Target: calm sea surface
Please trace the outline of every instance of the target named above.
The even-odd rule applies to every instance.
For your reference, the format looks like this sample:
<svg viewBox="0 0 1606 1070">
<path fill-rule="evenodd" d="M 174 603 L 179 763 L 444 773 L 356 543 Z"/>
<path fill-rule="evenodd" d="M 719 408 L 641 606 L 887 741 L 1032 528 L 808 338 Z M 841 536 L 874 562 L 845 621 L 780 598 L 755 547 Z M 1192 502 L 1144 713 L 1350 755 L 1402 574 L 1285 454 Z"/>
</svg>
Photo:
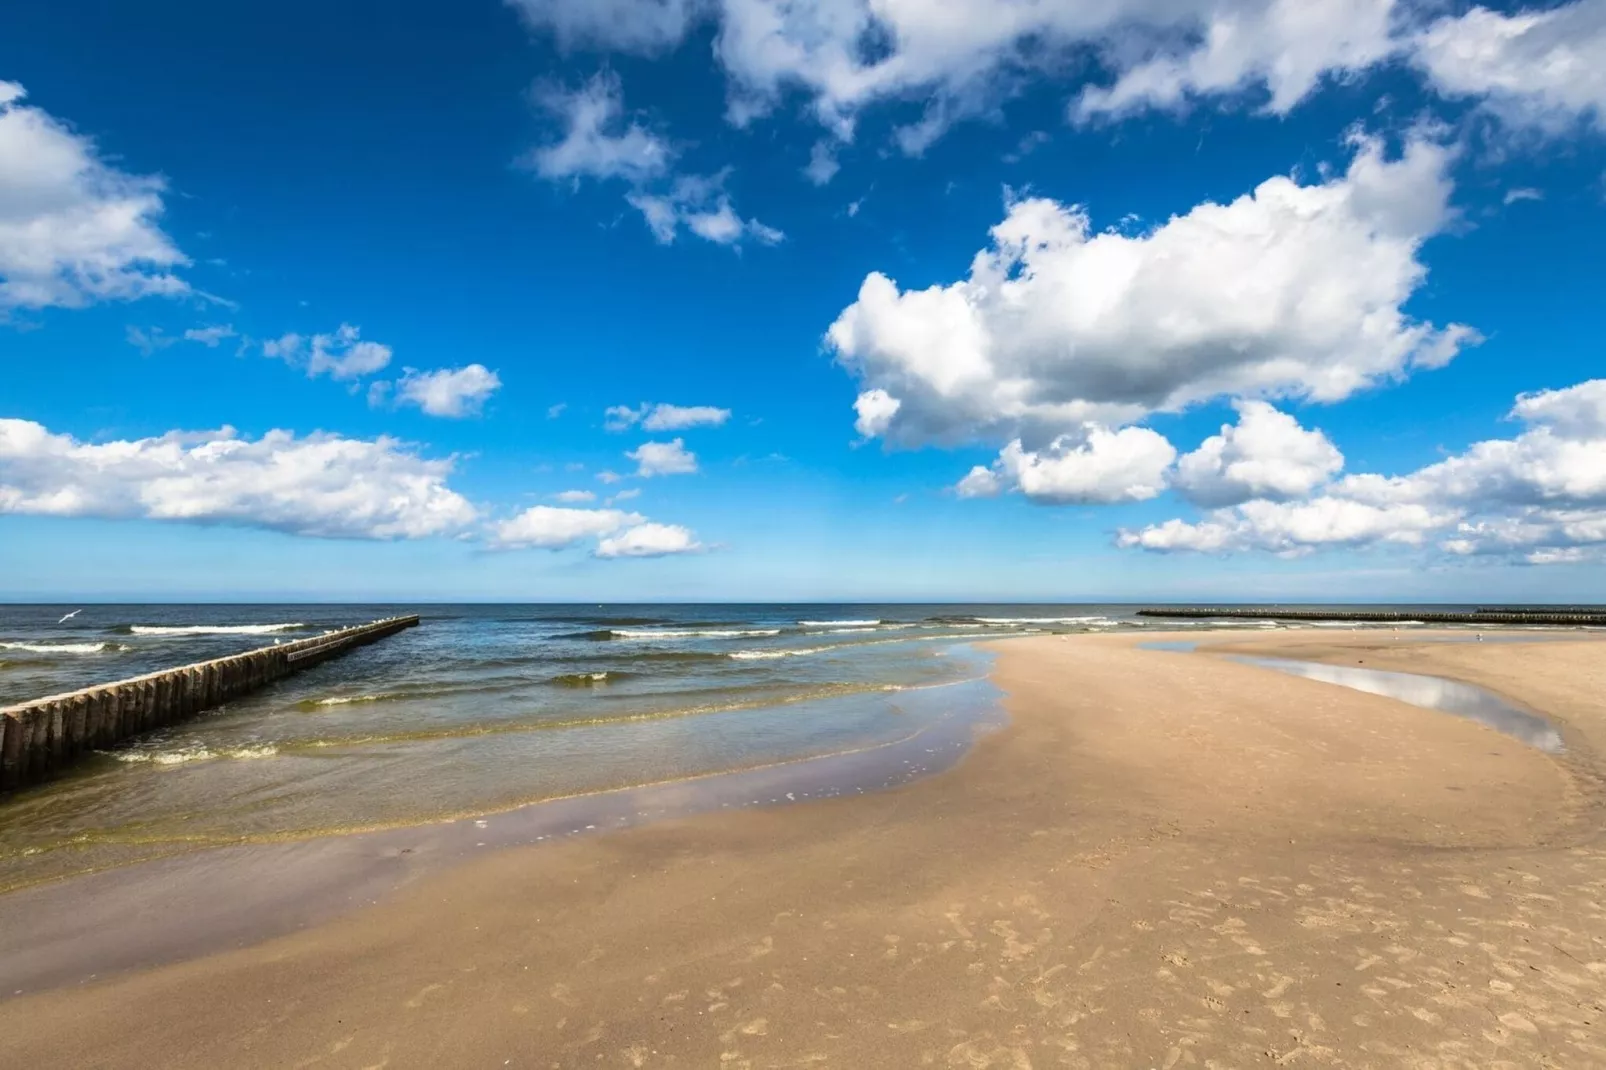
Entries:
<svg viewBox="0 0 1606 1070">
<path fill-rule="evenodd" d="M 775 605 L 601 605 L 180 605 L 0 606 L 0 706 L 402 613 L 420 613 L 423 625 L 307 671 L 188 723 L 154 732 L 87 760 L 66 777 L 0 802 L 0 888 L 182 850 L 421 822 L 503 809 L 534 801 L 859 749 L 906 738 L 979 694 L 974 687 L 941 688 L 986 676 L 988 659 L 969 644 L 1011 634 L 1142 629 L 1130 605 Z M 1203 623 L 1153 621 L 1148 628 L 1173 630 Z"/>
</svg>

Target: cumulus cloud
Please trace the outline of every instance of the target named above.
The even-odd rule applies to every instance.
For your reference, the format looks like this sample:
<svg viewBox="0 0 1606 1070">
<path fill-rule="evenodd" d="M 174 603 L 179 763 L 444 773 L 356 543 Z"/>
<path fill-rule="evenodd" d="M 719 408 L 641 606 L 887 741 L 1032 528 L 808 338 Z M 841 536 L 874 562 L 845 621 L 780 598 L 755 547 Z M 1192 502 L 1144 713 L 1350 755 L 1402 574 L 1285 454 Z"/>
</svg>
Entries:
<svg viewBox="0 0 1606 1070">
<path fill-rule="evenodd" d="M 565 549 L 589 540 L 598 540 L 592 554 L 599 558 L 652 557 L 700 551 L 703 547 L 688 528 L 653 522 L 638 514 L 610 508 L 592 509 L 535 506 L 493 527 L 488 542 L 496 549 Z"/>
<path fill-rule="evenodd" d="M 360 328 L 344 322 L 334 332 L 315 334 L 308 338 L 293 332 L 262 343 L 263 354 L 304 369 L 310 379 L 326 374 L 336 380 L 357 379 L 381 370 L 390 363 L 393 353 L 391 347 L 380 343 L 360 339 Z"/>
<path fill-rule="evenodd" d="M 702 426 L 722 426 L 731 416 L 730 410 L 711 406 L 682 406 L 666 403 L 642 403 L 639 407 L 614 406 L 605 410 L 605 430 L 617 432 L 626 430 L 638 424 L 645 430 L 653 432 L 682 430 Z"/>
<path fill-rule="evenodd" d="M 604 71 L 576 90 L 544 85 L 531 92 L 533 101 L 563 128 L 560 139 L 527 151 L 519 162 L 548 180 L 578 182 L 581 178 L 623 180 L 631 186 L 625 200 L 640 213 L 658 243 L 671 244 L 683 230 L 715 244 L 734 246 L 748 240 L 774 245 L 785 238 L 781 231 L 738 214 L 725 187 L 729 169 L 711 175 L 673 174 L 674 147 L 636 121 L 626 121 L 622 86 L 617 76 Z"/>
<path fill-rule="evenodd" d="M 1606 380 L 1592 380 L 1567 388 L 1520 395 L 1510 415 L 1528 426 L 1513 438 L 1479 441 L 1462 452 L 1400 477 L 1366 473 L 1337 478 L 1303 500 L 1254 499 L 1210 511 L 1197 522 L 1175 520 L 1120 534 L 1121 545 L 1156 550 L 1307 552 L 1324 546 L 1393 543 L 1421 545 L 1432 539 L 1450 553 L 1515 555 L 1536 563 L 1564 562 L 1599 553 L 1606 545 Z"/>
<path fill-rule="evenodd" d="M 1022 436 L 1030 447 L 1087 422 L 1116 426 L 1220 396 L 1280 396 L 1335 402 L 1373 384 L 1447 362 L 1477 335 L 1465 326 L 1437 327 L 1408 315 L 1402 308 L 1427 275 L 1417 251 L 1450 220 L 1449 147 L 1417 136 L 1393 159 L 1376 140 L 1359 139 L 1347 170 L 1310 185 L 1277 176 L 1228 204 L 1204 203 L 1144 233 L 1095 232 L 1085 209 L 1037 197 L 1014 201 L 962 281 L 906 292 L 884 273 L 872 272 L 826 334 L 839 359 L 861 382 L 858 429 L 904 445 Z"/>
<path fill-rule="evenodd" d="M 476 508 L 447 485 L 454 461 L 425 459 L 396 439 L 358 440 L 325 433 L 299 437 L 287 431 L 272 431 L 253 441 L 232 431 L 174 432 L 151 438 L 88 443 L 25 420 L 0 419 L 0 513 L 107 518 L 135 518 L 246 526 L 308 536 L 381 539 L 414 538 L 457 532 L 475 520 Z"/>
<path fill-rule="evenodd" d="M 479 413 L 484 403 L 502 384 L 497 374 L 480 364 L 476 363 L 454 369 L 442 369 L 425 372 L 409 369 L 395 385 L 397 400 L 402 403 L 415 405 L 427 414 L 441 417 L 460 418 Z"/>
<path fill-rule="evenodd" d="M 530 507 L 513 518 L 493 525 L 489 541 L 493 547 L 505 549 L 537 548 L 559 549 L 616 532 L 625 527 L 642 523 L 646 519 L 640 515 L 613 509 L 588 509 L 545 506 Z"/>
<path fill-rule="evenodd" d="M 159 226 L 166 184 L 161 177 L 129 174 L 104 162 L 93 142 L 41 109 L 23 104 L 26 94 L 19 84 L 0 80 L 0 319 L 13 310 L 55 306 L 78 307 L 106 300 L 129 300 L 151 295 L 180 296 L 191 293 L 189 285 L 173 271 L 190 263 Z"/>
<path fill-rule="evenodd" d="M 975 467 L 955 489 L 963 497 L 991 496 L 1005 490 L 1016 490 L 1032 500 L 1049 504 L 1083 504 L 1145 501 L 1163 492 L 1176 451 L 1164 437 L 1147 428 L 1129 427 L 1116 431 L 1090 424 L 1075 433 L 1058 437 L 1041 450 L 1026 450 L 1018 439 L 1007 444 L 991 468 Z"/>
<path fill-rule="evenodd" d="M 637 475 L 643 477 L 680 474 L 692 474 L 699 471 L 695 455 L 684 448 L 683 440 L 678 437 L 668 442 L 647 442 L 634 451 L 627 452 L 624 456 L 638 463 Z"/>
<path fill-rule="evenodd" d="M 596 495 L 593 491 L 576 489 L 559 492 L 552 495 L 553 499 L 565 504 L 580 504 L 592 502 L 596 499 Z"/>
<path fill-rule="evenodd" d="M 643 523 L 632 527 L 618 534 L 601 540 L 594 555 L 601 558 L 640 557 L 653 557 L 696 552 L 704 549 L 689 529 L 681 526 L 656 523 Z"/>
<path fill-rule="evenodd" d="M 1343 456 L 1322 431 L 1303 429 L 1295 419 L 1263 401 L 1249 400 L 1235 403 L 1239 416 L 1237 424 L 1222 426 L 1220 433 L 1205 440 L 1198 449 L 1180 458 L 1173 484 L 1194 503 L 1207 506 L 1224 506 L 1259 498 L 1275 500 L 1306 497 L 1343 468 Z"/>
<path fill-rule="evenodd" d="M 1480 6 L 1435 22 L 1413 40 L 1413 59 L 1442 94 L 1483 100 L 1492 111 L 1512 122 L 1555 132 L 1581 121 L 1606 130 L 1606 0 L 1580 0 L 1542 9 L 1537 7 L 1505 15 Z"/>
</svg>

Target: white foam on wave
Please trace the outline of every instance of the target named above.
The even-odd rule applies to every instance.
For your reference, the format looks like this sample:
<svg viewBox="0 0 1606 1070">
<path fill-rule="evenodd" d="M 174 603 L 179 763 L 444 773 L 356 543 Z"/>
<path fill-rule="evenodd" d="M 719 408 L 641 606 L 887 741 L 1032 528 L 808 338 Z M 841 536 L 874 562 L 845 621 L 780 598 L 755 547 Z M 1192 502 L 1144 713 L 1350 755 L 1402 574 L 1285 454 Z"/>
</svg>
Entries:
<svg viewBox="0 0 1606 1070">
<path fill-rule="evenodd" d="M 847 620 L 799 620 L 798 625 L 805 627 L 854 627 L 875 626 L 883 623 L 878 619 L 862 619 L 858 620 L 851 619 Z"/>
<path fill-rule="evenodd" d="M 245 635 L 264 634 L 301 629 L 307 627 L 303 622 L 241 625 L 191 625 L 173 626 L 135 625 L 130 628 L 132 634 L 150 636 L 179 636 L 215 634 L 224 635 Z"/>
<path fill-rule="evenodd" d="M 378 702 L 384 700 L 387 696 L 375 694 L 364 694 L 351 696 L 335 696 L 317 700 L 313 705 L 320 706 L 337 706 L 351 704 Z"/>
<path fill-rule="evenodd" d="M 15 650 L 43 654 L 92 654 L 117 651 L 122 647 L 118 644 L 109 642 L 65 643 L 0 642 L 0 649 Z"/>
<path fill-rule="evenodd" d="M 196 746 L 172 750 L 129 750 L 112 752 L 112 757 L 119 761 L 129 763 L 167 766 L 222 759 L 245 760 L 269 758 L 277 756 L 279 750 L 275 746 L 266 744 L 214 750 L 203 746 Z"/>
<path fill-rule="evenodd" d="M 724 638 L 771 637 L 780 634 L 780 629 L 611 629 L 612 634 L 617 637 L 631 639 Z"/>
<path fill-rule="evenodd" d="M 979 617 L 974 619 L 981 624 L 1013 627 L 1018 626 L 1054 624 L 1086 624 L 1091 626 L 1116 624 L 1106 616 L 1094 615 L 1088 616 L 1054 617 L 1018 617 L 995 618 Z"/>
<path fill-rule="evenodd" d="M 744 650 L 732 652 L 728 656 L 733 659 L 742 660 L 768 660 L 799 656 L 805 656 L 830 651 L 833 647 L 815 647 L 813 648 L 800 648 L 765 650 Z"/>
</svg>

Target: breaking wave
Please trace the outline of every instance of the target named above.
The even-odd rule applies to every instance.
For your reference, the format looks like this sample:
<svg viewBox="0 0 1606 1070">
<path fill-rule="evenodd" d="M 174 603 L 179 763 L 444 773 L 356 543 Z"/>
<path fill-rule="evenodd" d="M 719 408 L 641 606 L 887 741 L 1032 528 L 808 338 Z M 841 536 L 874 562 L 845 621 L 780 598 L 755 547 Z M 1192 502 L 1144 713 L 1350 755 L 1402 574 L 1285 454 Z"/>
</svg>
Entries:
<svg viewBox="0 0 1606 1070">
<path fill-rule="evenodd" d="M 739 660 L 767 660 L 810 655 L 824 652 L 837 648 L 834 646 L 782 649 L 764 650 L 742 650 L 729 653 L 727 657 Z"/>
<path fill-rule="evenodd" d="M 125 649 L 122 645 L 114 642 L 59 643 L 10 642 L 0 642 L 0 649 L 17 650 L 40 654 L 92 654 L 119 651 Z"/>
<path fill-rule="evenodd" d="M 309 626 L 301 622 L 285 623 L 234 625 L 132 625 L 127 627 L 127 634 L 149 636 L 241 635 L 264 635 L 305 629 Z"/>
<path fill-rule="evenodd" d="M 628 639 L 729 638 L 771 637 L 781 634 L 781 629 L 611 629 L 611 633 L 614 637 Z"/>
<path fill-rule="evenodd" d="M 110 752 L 112 758 L 127 763 L 167 766 L 222 759 L 249 760 L 275 757 L 278 753 L 278 747 L 271 745 L 261 745 L 214 749 L 198 745 L 167 750 L 137 749 Z"/>
</svg>

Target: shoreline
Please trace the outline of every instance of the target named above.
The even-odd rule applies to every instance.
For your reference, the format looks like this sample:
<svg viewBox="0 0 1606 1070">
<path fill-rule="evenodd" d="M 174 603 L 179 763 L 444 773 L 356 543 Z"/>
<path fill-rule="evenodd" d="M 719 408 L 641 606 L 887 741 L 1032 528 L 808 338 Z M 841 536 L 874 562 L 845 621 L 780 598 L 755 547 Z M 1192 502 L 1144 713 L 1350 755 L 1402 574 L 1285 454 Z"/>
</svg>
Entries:
<svg viewBox="0 0 1606 1070">
<path fill-rule="evenodd" d="M 535 800 L 508 808 L 376 828 L 217 845 L 45 880 L 0 892 L 0 903 L 13 927 L 0 935 L 0 1003 L 23 995 L 188 960 L 329 923 L 410 884 L 471 860 L 477 851 L 518 849 L 724 811 L 847 797 L 891 788 L 952 769 L 979 738 L 1008 724 L 989 675 L 977 679 L 903 689 L 906 700 L 952 707 L 904 737 L 751 766 Z M 139 929 L 108 940 L 102 929 L 135 912 L 144 915 Z M 63 920 L 58 900 L 63 893 L 84 901 Z"/>
<path fill-rule="evenodd" d="M 342 1045 L 332 1062 L 420 1065 L 447 1049 L 465 1058 L 544 1053 L 552 1065 L 674 1054 L 694 1064 L 766 1065 L 817 1054 L 822 1065 L 914 1065 L 929 1056 L 939 1065 L 1180 1065 L 1205 1056 L 1241 1063 L 1272 1049 L 1325 1062 L 1434 1038 L 1464 1052 L 1567 1050 L 1586 1063 L 1606 1053 L 1556 995 L 1604 973 L 1573 965 L 1605 959 L 1606 922 L 1586 904 L 1606 886 L 1599 822 L 1599 640 L 1433 647 L 1424 633 L 1211 632 L 1208 645 L 1318 660 L 1363 656 L 1368 665 L 1467 680 L 1546 714 L 1567 734 L 1568 753 L 1558 762 L 1474 723 L 1216 658 L 1135 649 L 1160 634 L 1029 637 L 993 645 L 1011 725 L 980 740 L 956 768 L 890 791 L 796 806 L 707 814 L 531 850 L 515 847 L 448 867 L 334 921 L 243 949 L 0 1003 L 0 1028 L 34 1058 L 83 1056 L 120 1024 L 149 1020 L 151 1037 L 117 1050 L 129 1066 L 176 1030 L 195 1066 L 218 1060 L 226 1036 L 255 1035 L 254 1061 L 287 1062 Z M 1499 1009 L 1500 989 L 1459 984 L 1412 998 L 1437 1024 L 1370 994 L 1372 969 L 1418 988 L 1454 966 L 1443 944 L 1478 910 L 1510 913 L 1562 949 L 1535 967 L 1552 994 L 1521 992 L 1517 1010 Z M 1341 959 L 1357 986 L 1339 995 L 1316 985 Z M 1516 868 L 1522 897 L 1501 896 L 1491 877 Z M 1577 926 L 1558 931 L 1554 907 L 1565 899 Z M 1509 965 L 1529 953 L 1503 939 L 1494 942 Z M 204 1020 L 179 1020 L 177 1008 L 205 1009 Z M 87 1014 L 81 1036 L 63 1023 Z"/>
</svg>

